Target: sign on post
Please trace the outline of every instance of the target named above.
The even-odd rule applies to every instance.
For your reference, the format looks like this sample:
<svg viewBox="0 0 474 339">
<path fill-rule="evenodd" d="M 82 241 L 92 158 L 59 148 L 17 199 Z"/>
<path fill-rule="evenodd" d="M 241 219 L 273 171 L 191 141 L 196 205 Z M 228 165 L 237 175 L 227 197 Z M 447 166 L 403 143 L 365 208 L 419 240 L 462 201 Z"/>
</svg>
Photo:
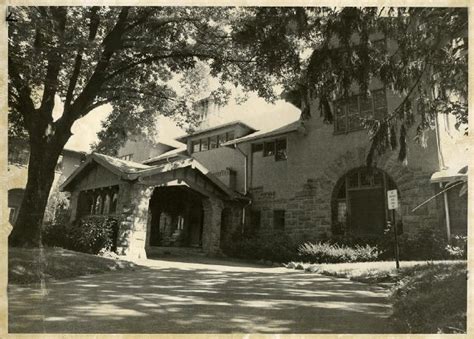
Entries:
<svg viewBox="0 0 474 339">
<path fill-rule="evenodd" d="M 395 189 L 393 190 L 389 190 L 387 191 L 388 207 L 389 210 L 393 210 L 398 208 L 398 197 L 397 190 Z"/>
</svg>

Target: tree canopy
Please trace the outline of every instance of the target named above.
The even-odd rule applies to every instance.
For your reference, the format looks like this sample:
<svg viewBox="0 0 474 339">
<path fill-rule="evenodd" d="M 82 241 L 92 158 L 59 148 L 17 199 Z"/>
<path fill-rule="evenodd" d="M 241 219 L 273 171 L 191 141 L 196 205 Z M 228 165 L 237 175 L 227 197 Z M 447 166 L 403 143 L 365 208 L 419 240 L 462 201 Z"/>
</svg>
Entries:
<svg viewBox="0 0 474 339">
<path fill-rule="evenodd" d="M 381 119 L 365 118 L 365 124 L 371 136 L 371 147 L 367 160 L 370 165 L 375 157 L 390 149 L 398 149 L 400 161 L 406 159 L 406 130 L 415 124 L 419 141 L 424 144 L 426 130 L 434 125 L 434 116 L 439 112 L 455 114 L 459 124 L 467 123 L 467 8 L 420 8 L 234 7 L 10 7 L 17 22 L 9 22 L 8 87 L 9 119 L 9 135 L 28 137 L 30 145 L 30 161 L 27 186 L 14 234 L 37 238 L 47 199 L 53 181 L 55 164 L 71 133 L 73 123 L 102 105 L 111 104 L 112 112 L 103 125 L 97 149 L 112 151 L 132 132 L 153 133 L 157 114 L 176 117 L 183 123 L 192 123 L 194 119 L 192 91 L 199 91 L 199 62 L 207 64 L 210 74 L 223 84 L 232 84 L 257 93 L 270 101 L 277 98 L 276 85 L 284 89 L 285 97 L 302 109 L 303 119 L 311 114 L 311 105 L 318 104 L 324 121 L 331 123 L 333 119 L 331 103 L 334 99 L 350 95 L 353 91 L 368 92 L 372 80 L 376 78 L 403 98 L 399 107 Z M 169 84 L 177 75 L 189 80 L 188 87 L 180 94 Z M 374 35 L 396 47 L 390 53 L 378 47 Z M 63 104 L 59 118 L 52 117 L 57 97 Z M 226 100 L 228 93 L 224 86 L 215 93 L 219 100 Z"/>
</svg>

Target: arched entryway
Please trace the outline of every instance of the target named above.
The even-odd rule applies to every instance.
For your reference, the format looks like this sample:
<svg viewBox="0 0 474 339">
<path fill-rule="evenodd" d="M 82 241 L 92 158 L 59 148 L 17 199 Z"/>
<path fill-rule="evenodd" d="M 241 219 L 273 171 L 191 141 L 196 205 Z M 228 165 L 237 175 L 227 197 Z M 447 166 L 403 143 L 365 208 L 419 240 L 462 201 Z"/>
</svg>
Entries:
<svg viewBox="0 0 474 339">
<path fill-rule="evenodd" d="M 397 189 L 395 182 L 382 170 L 374 168 L 360 167 L 349 171 L 338 180 L 333 191 L 331 204 L 332 210 L 332 230 L 334 234 L 343 235 L 351 235 L 364 238 L 382 235 L 387 221 L 389 217 L 386 200 L 386 190 Z"/>
<path fill-rule="evenodd" d="M 202 247 L 203 218 L 203 208 L 202 203 L 203 195 L 187 187 L 174 186 L 176 187 L 161 187 L 155 188 L 150 200 L 151 224 L 149 242 L 149 246 L 181 247 Z"/>
</svg>

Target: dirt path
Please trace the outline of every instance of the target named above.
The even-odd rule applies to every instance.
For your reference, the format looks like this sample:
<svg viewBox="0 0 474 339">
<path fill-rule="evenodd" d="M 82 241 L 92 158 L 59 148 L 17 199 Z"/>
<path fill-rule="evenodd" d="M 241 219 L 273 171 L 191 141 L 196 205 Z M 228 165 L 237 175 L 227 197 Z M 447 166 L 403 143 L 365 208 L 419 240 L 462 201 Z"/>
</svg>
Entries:
<svg viewBox="0 0 474 339">
<path fill-rule="evenodd" d="M 269 268 L 222 261 L 201 259 L 201 263 L 149 260 L 140 263 L 148 267 L 134 272 L 101 274 L 62 281 L 47 283 L 44 291 L 38 286 L 9 285 L 9 332 L 24 333 L 40 332 L 85 333 L 311 333 L 391 333 L 387 318 L 390 312 L 386 291 L 379 288 L 343 279 L 294 271 L 283 268 Z"/>
</svg>

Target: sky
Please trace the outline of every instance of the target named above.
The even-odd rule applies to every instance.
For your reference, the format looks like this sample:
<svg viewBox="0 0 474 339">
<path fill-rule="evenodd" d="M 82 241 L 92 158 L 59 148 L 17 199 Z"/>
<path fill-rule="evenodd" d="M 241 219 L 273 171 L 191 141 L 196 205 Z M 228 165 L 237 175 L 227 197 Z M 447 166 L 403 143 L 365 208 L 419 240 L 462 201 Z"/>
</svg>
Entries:
<svg viewBox="0 0 474 339">
<path fill-rule="evenodd" d="M 257 129 L 265 129 L 276 128 L 296 120 L 299 118 L 300 110 L 294 106 L 282 100 L 275 101 L 275 104 L 267 103 L 264 99 L 260 98 L 255 94 L 251 92 L 247 101 L 240 105 L 231 103 L 222 110 L 223 119 L 222 123 L 238 120 L 242 121 Z M 98 140 L 97 134 L 101 129 L 101 122 L 105 120 L 110 113 L 112 108 L 109 104 L 97 108 L 84 117 L 76 121 L 72 128 L 72 135 L 65 147 L 66 148 L 81 151 L 90 152 L 90 145 Z M 180 128 L 169 118 L 163 117 L 158 117 L 158 138 L 173 139 L 186 133 Z M 55 107 L 54 118 L 57 119 L 62 111 L 62 104 L 60 100 L 56 100 Z"/>
</svg>

